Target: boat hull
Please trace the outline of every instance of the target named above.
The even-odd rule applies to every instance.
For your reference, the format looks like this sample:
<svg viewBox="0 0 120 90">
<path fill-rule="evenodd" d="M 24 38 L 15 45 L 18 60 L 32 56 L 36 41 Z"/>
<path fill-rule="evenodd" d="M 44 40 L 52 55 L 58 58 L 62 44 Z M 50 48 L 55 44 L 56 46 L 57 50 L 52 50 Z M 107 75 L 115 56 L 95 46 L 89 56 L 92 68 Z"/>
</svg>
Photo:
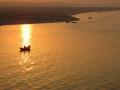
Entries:
<svg viewBox="0 0 120 90">
<path fill-rule="evenodd" d="M 30 51 L 30 48 L 20 48 L 20 52 L 26 51 Z"/>
</svg>

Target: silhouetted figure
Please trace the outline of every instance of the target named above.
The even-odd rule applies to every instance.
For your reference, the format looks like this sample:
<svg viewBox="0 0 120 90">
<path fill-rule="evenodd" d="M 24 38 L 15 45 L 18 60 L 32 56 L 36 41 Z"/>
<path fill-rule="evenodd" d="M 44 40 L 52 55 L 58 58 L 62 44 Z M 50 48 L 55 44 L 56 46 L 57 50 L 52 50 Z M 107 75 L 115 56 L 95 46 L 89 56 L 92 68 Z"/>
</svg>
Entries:
<svg viewBox="0 0 120 90">
<path fill-rule="evenodd" d="M 29 48 L 31 48 L 30 44 L 28 47 Z"/>
</svg>

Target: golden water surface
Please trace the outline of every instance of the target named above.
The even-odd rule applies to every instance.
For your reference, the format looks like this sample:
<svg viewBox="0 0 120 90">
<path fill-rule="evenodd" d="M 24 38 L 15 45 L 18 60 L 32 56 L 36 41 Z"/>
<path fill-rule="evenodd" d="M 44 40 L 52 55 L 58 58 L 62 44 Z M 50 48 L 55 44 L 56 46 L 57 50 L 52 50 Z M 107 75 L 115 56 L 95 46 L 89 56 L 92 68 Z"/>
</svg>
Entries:
<svg viewBox="0 0 120 90">
<path fill-rule="evenodd" d="M 120 11 L 114 12 L 102 12 L 84 13 L 76 16 L 80 18 L 80 21 L 75 24 L 67 23 L 59 23 L 37 24 L 30 24 L 14 25 L 10 25 L 0 26 L 0 90 L 120 90 L 120 32 Z M 31 45 L 31 52 L 20 52 L 19 48 L 25 46 Z M 91 15 L 92 19 L 88 19 Z"/>
</svg>

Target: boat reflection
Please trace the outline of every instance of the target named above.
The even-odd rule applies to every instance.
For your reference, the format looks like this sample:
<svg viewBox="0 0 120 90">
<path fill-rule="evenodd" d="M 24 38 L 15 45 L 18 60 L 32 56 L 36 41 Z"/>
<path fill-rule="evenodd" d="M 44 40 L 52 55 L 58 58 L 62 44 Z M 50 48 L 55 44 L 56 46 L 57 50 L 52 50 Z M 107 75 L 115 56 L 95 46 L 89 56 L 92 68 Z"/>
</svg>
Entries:
<svg viewBox="0 0 120 90">
<path fill-rule="evenodd" d="M 31 45 L 31 30 L 32 32 L 31 25 L 29 24 L 24 24 L 22 25 L 21 26 L 21 31 L 22 43 L 22 47 L 20 47 L 20 51 L 30 51 Z"/>
</svg>

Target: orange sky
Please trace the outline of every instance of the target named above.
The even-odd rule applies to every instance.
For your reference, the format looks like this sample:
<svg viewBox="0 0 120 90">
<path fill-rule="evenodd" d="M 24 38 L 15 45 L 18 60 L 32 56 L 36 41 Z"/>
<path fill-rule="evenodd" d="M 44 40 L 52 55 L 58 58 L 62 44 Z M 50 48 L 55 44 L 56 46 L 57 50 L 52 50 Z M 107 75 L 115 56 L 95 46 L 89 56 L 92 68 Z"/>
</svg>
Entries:
<svg viewBox="0 0 120 90">
<path fill-rule="evenodd" d="M 49 3 L 51 3 L 57 5 L 72 5 L 85 6 L 83 5 L 88 6 L 119 6 L 120 4 L 120 0 L 0 0 L 0 4 L 2 5 L 6 5 L 7 4 L 12 5 L 13 3 L 18 4 L 29 4 L 29 5 L 34 3 L 35 4 L 42 4 L 49 5 Z"/>
</svg>

